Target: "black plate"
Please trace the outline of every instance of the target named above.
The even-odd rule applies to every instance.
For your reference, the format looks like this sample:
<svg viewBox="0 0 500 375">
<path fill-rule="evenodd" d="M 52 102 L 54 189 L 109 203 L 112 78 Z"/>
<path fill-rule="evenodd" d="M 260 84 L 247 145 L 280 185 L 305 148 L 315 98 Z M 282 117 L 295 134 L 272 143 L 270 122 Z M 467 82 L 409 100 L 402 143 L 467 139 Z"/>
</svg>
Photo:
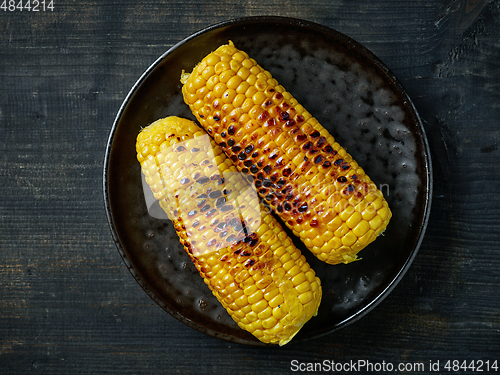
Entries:
<svg viewBox="0 0 500 375">
<path fill-rule="evenodd" d="M 173 115 L 194 118 L 182 100 L 180 78 L 182 70 L 190 71 L 204 56 L 230 40 L 260 63 L 317 118 L 348 151 L 383 191 L 393 212 L 393 217 L 385 233 L 360 253 L 362 260 L 348 265 L 331 266 L 318 261 L 298 242 L 299 247 L 322 280 L 323 297 L 318 316 L 311 319 L 292 342 L 313 338 L 336 330 L 358 319 L 372 309 L 386 297 L 407 271 L 422 240 L 429 215 L 431 196 L 431 163 L 428 145 L 422 124 L 411 101 L 398 81 L 382 62 L 360 44 L 332 29 L 306 21 L 279 17 L 254 17 L 234 20 L 210 27 L 191 36 L 173 47 L 151 65 L 130 91 L 119 112 L 110 134 L 104 165 L 104 194 L 109 224 L 119 252 L 132 274 L 152 299 L 173 316 L 197 330 L 228 341 L 257 345 L 262 343 L 236 325 L 208 289 L 180 245 L 172 224 L 156 211 L 146 206 L 141 179 L 140 166 L 136 159 L 135 140 L 141 128 L 162 117 Z"/>
</svg>

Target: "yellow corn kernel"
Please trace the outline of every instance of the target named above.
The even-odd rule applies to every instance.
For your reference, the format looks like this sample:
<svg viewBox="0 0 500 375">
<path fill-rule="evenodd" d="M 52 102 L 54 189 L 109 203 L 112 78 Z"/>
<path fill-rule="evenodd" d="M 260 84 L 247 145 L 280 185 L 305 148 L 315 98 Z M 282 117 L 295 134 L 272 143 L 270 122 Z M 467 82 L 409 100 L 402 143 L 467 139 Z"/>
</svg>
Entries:
<svg viewBox="0 0 500 375">
<path fill-rule="evenodd" d="M 298 284 L 295 288 L 299 294 L 300 295 L 306 292 L 312 288 L 310 288 L 310 284 L 307 280 L 307 279 L 302 282 L 303 283 Z"/>
<path fill-rule="evenodd" d="M 265 309 L 258 313 L 258 319 L 265 320 L 270 317 L 271 317 L 273 308 L 272 310 L 271 306 L 270 308 L 268 305 Z"/>
<path fill-rule="evenodd" d="M 315 275 L 314 271 L 310 270 L 306 271 L 305 270 L 306 277 L 310 284 L 312 280 L 314 280 L 316 276 Z M 312 288 L 312 285 L 311 286 Z"/>
<path fill-rule="evenodd" d="M 357 213 L 359 212 L 354 212 L 346 221 L 347 226 L 352 229 L 353 228 L 357 225 L 359 224 L 362 219 L 361 214 Z"/>
<path fill-rule="evenodd" d="M 371 229 L 376 230 L 382 226 L 383 221 L 381 217 L 380 216 L 376 216 L 370 220 L 369 223 Z"/>
<path fill-rule="evenodd" d="M 246 316 L 246 318 L 250 323 L 255 321 L 259 319 L 257 314 L 254 312 L 253 311 L 249 312 Z"/>
<path fill-rule="evenodd" d="M 288 316 L 286 317 L 290 320 L 293 321 L 302 314 L 304 308 L 297 296 L 294 300 L 293 305 L 290 306 L 290 312 Z"/>
<path fill-rule="evenodd" d="M 356 241 L 357 240 L 357 236 L 351 231 L 350 231 L 342 237 L 342 241 L 341 239 L 343 245 L 349 247 L 353 245 Z"/>
<path fill-rule="evenodd" d="M 347 220 L 351 218 L 351 214 L 352 216 L 355 212 L 354 207 L 350 205 L 347 204 L 347 205 L 343 211 L 339 214 L 340 218 L 345 222 L 347 222 Z"/>
<path fill-rule="evenodd" d="M 258 92 L 254 94 L 252 98 L 256 106 L 257 105 L 259 106 L 267 99 L 265 94 L 261 92 Z"/>
<path fill-rule="evenodd" d="M 323 241 L 328 242 L 334 235 L 333 231 L 327 230 L 321 234 L 321 239 L 322 237 Z"/>
<path fill-rule="evenodd" d="M 352 230 L 353 232 L 358 238 L 363 236 L 370 228 L 370 226 L 368 222 L 364 221 L 360 221 Z"/>
<path fill-rule="evenodd" d="M 297 274 L 293 276 L 292 281 L 292 283 L 296 286 L 306 281 L 307 279 L 305 273 L 297 271 Z"/>
<path fill-rule="evenodd" d="M 292 259 L 290 259 L 290 260 L 283 264 L 282 266 L 285 271 L 289 272 L 295 264 L 295 261 Z"/>
<path fill-rule="evenodd" d="M 329 248 L 338 249 L 341 245 L 341 239 L 340 237 L 336 235 L 337 236 L 333 238 L 327 243 L 327 247 Z M 324 248 L 323 251 L 321 252 L 325 252 Z"/>
<path fill-rule="evenodd" d="M 223 93 L 222 98 L 223 102 L 226 103 L 232 103 L 235 98 L 237 94 L 235 90 L 230 88 L 229 88 Z"/>
<path fill-rule="evenodd" d="M 266 300 L 262 300 L 260 301 L 255 303 L 251 305 L 252 311 L 254 311 L 255 313 L 259 313 L 263 311 L 268 305 L 267 301 Z"/>
<path fill-rule="evenodd" d="M 221 73 L 219 77 L 220 77 L 220 82 L 225 83 L 226 83 L 236 74 L 230 69 L 228 69 Z"/>
<path fill-rule="evenodd" d="M 279 294 L 279 289 L 275 287 L 275 288 L 272 289 L 268 291 L 264 294 L 264 298 L 268 301 L 272 300 L 275 297 Z M 311 280 L 308 279 L 309 283 Z"/>
<path fill-rule="evenodd" d="M 248 299 L 246 295 L 242 295 L 242 296 L 235 300 L 236 305 L 241 308 L 247 305 L 248 305 Z"/>
<path fill-rule="evenodd" d="M 261 291 L 263 290 L 258 290 L 250 296 L 248 298 L 248 303 L 252 305 L 253 304 L 259 301 L 264 298 L 264 293 Z"/>
<path fill-rule="evenodd" d="M 370 229 L 366 234 L 360 237 L 358 241 L 365 244 L 372 242 L 375 239 L 377 231 L 376 233 L 375 231 Z"/>
<path fill-rule="evenodd" d="M 307 291 L 307 292 L 300 294 L 298 298 L 300 303 L 303 305 L 305 305 L 314 299 L 314 296 L 312 292 L 311 291 Z"/>
<path fill-rule="evenodd" d="M 278 305 L 274 307 L 272 313 L 273 317 L 274 317 L 279 320 L 283 319 L 286 315 L 286 310 L 285 308 L 281 308 L 281 305 Z"/>
<path fill-rule="evenodd" d="M 294 276 L 302 274 L 301 272 L 300 265 L 297 264 L 297 262 L 295 262 L 296 264 L 288 271 L 288 275 L 292 278 L 292 284 L 293 282 L 293 277 L 296 277 Z M 295 285 L 294 283 L 293 285 Z"/>
<path fill-rule="evenodd" d="M 334 233 L 337 238 L 338 236 L 341 240 L 343 236 L 349 232 L 349 228 L 345 222 L 344 222 Z"/>
<path fill-rule="evenodd" d="M 325 242 L 322 237 L 321 235 L 316 235 L 312 240 L 312 244 L 317 247 L 321 247 Z"/>
<path fill-rule="evenodd" d="M 379 216 L 380 216 L 383 221 L 387 220 L 390 216 L 391 214 L 390 209 L 389 211 L 388 207 L 381 207 L 377 212 Z"/>
<path fill-rule="evenodd" d="M 282 294 L 279 294 L 270 301 L 269 302 L 269 306 L 273 307 L 274 308 L 279 306 L 284 303 L 284 299 Z"/>
<path fill-rule="evenodd" d="M 363 210 L 362 216 L 363 220 L 368 221 L 375 217 L 377 213 L 374 207 L 370 203 L 364 211 Z"/>
<path fill-rule="evenodd" d="M 246 281 L 247 281 L 249 285 L 245 285 L 244 295 L 250 296 L 254 294 L 254 293 L 258 293 L 258 289 L 257 287 L 252 280 L 252 278 L 247 278 Z"/>
<path fill-rule="evenodd" d="M 278 321 L 275 317 L 271 316 L 270 316 L 262 322 L 263 329 L 264 328 L 268 330 L 272 328 L 276 325 Z"/>
</svg>

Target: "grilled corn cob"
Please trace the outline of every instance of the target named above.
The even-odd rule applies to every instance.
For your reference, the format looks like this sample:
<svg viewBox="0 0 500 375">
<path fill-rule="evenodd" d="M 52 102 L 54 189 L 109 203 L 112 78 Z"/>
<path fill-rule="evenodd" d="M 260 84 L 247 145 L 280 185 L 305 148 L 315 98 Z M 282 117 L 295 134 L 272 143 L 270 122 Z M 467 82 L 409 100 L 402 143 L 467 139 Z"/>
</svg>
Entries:
<svg viewBox="0 0 500 375">
<path fill-rule="evenodd" d="M 322 293 L 320 280 L 279 224 L 260 202 L 257 194 L 252 195 L 247 176 L 243 176 L 208 135 L 192 121 L 176 117 L 169 117 L 157 121 L 141 131 L 137 138 L 136 151 L 146 180 L 156 198 L 173 223 L 183 246 L 207 285 L 223 306 L 240 327 L 250 332 L 262 342 L 285 345 L 318 310 Z"/>
<path fill-rule="evenodd" d="M 191 73 L 183 72 L 181 79 L 184 100 L 205 130 L 211 135 L 241 172 L 249 174 L 255 178 L 255 185 L 260 195 L 287 225 L 319 259 L 331 264 L 349 263 L 357 259 L 357 253 L 384 231 L 392 215 L 382 193 L 353 159 L 335 140 L 333 136 L 308 112 L 265 70 L 252 58 L 229 42 L 204 58 Z"/>
</svg>

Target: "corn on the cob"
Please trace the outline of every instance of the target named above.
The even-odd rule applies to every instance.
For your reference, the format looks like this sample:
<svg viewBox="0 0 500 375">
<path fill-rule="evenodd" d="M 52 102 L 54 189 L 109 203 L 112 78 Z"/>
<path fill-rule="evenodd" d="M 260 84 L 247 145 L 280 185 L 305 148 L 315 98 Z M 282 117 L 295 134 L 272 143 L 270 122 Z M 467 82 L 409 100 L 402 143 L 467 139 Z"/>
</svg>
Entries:
<svg viewBox="0 0 500 375">
<path fill-rule="evenodd" d="M 137 138 L 136 151 L 146 180 L 156 198 L 173 223 L 185 250 L 210 289 L 238 325 L 265 343 L 285 345 L 318 310 L 322 292 L 320 280 L 280 225 L 260 202 L 257 195 L 248 194 L 250 184 L 208 135 L 192 121 L 176 117 L 169 117 L 157 121 L 141 131 Z"/>
<path fill-rule="evenodd" d="M 346 151 L 310 113 L 265 70 L 253 59 L 229 42 L 204 58 L 191 73 L 183 73 L 181 77 L 183 97 L 200 123 L 215 140 L 240 171 L 253 175 L 259 193 L 284 222 L 319 259 L 331 264 L 348 263 L 357 259 L 357 253 L 384 231 L 392 215 L 382 193 Z"/>
</svg>

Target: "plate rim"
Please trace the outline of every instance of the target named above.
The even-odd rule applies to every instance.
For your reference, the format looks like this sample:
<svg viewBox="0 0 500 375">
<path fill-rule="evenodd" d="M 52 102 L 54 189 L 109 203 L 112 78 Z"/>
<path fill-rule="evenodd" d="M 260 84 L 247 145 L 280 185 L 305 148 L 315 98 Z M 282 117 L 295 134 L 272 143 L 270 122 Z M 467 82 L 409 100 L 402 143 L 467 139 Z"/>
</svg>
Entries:
<svg viewBox="0 0 500 375">
<path fill-rule="evenodd" d="M 230 26 L 259 23 L 284 23 L 295 26 L 307 27 L 336 37 L 369 58 L 390 80 L 404 100 L 415 120 L 415 127 L 420 138 L 423 153 L 422 168 L 426 173 L 426 178 L 422 204 L 424 208 L 417 239 L 404 263 L 392 279 L 372 301 L 355 313 L 340 322 L 334 327 L 306 337 L 297 338 L 291 342 L 304 342 L 328 335 L 345 327 L 357 321 L 368 314 L 386 298 L 400 282 L 412 264 L 421 246 L 429 221 L 432 203 L 433 189 L 433 180 L 432 159 L 427 135 L 421 118 L 412 100 L 399 80 L 384 62 L 366 47 L 352 38 L 335 29 L 316 22 L 298 18 L 283 16 L 250 16 L 234 18 L 212 24 L 189 35 L 169 48 L 148 66 L 135 82 L 123 100 L 116 115 L 107 140 L 104 158 L 102 180 L 104 204 L 108 225 L 115 245 L 125 265 L 136 281 L 149 297 L 173 317 L 190 327 L 208 335 L 225 341 L 253 346 L 270 346 L 255 339 L 251 341 L 214 331 L 201 325 L 172 309 L 155 293 L 154 288 L 141 276 L 141 272 L 135 268 L 129 258 L 128 253 L 118 234 L 116 229 L 111 207 L 108 182 L 108 173 L 113 143 L 120 121 L 131 100 L 143 83 L 168 55 L 191 40 L 211 31 Z"/>
</svg>

